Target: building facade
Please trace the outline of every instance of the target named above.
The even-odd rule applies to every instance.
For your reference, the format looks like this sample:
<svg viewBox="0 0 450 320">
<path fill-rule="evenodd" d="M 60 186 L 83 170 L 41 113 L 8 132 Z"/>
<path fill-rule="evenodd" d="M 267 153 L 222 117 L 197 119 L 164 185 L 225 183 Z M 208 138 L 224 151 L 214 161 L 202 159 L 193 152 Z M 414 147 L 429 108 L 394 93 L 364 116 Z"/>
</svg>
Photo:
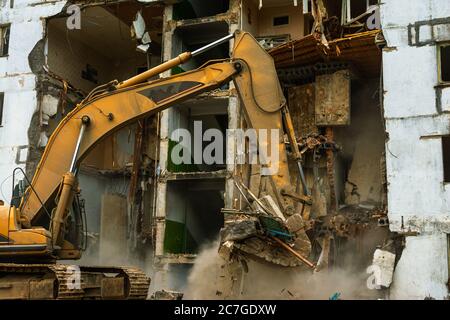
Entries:
<svg viewBox="0 0 450 320">
<path fill-rule="evenodd" d="M 116 1 L 72 1 L 0 0 L 0 188 L 2 200 L 9 204 L 12 196 L 12 171 L 19 166 L 31 179 L 48 139 L 60 120 L 96 86 L 115 79 L 123 80 L 187 51 L 191 51 L 240 29 L 252 33 L 274 58 L 299 140 L 320 136 L 337 143 L 339 152 L 325 152 L 321 159 L 305 157 L 306 178 L 317 200 L 315 210 L 319 216 L 342 211 L 357 217 L 350 223 L 360 229 L 374 221 L 361 217 L 374 216 L 381 229 L 373 243 L 357 232 L 345 249 L 365 248 L 354 260 L 364 272 L 377 246 L 389 247 L 396 257 L 391 287 L 382 291 L 392 299 L 448 298 L 450 231 L 449 217 L 450 147 L 448 113 L 450 109 L 450 5 L 447 0 L 385 0 L 374 10 L 379 1 L 353 0 L 331 1 L 252 0 Z M 212 128 L 222 131 L 246 127 L 237 91 L 232 83 L 182 103 L 121 130 L 99 144 L 83 162 L 80 173 L 80 182 L 88 216 L 90 248 L 82 263 L 111 263 L 132 262 L 144 268 L 153 276 L 155 288 L 183 290 L 201 247 L 216 240 L 224 223 L 222 208 L 241 209 L 242 197 L 236 189 L 234 176 L 244 177 L 255 194 L 264 197 L 258 166 L 236 166 L 234 159 L 225 158 L 237 148 L 233 137 L 226 142 L 222 164 L 176 164 L 170 154 L 178 141 L 177 129 L 186 129 L 194 135 Z M 226 43 L 203 55 L 165 73 L 164 77 L 195 69 L 210 60 L 229 58 L 234 43 Z M 318 101 L 343 104 L 344 121 L 331 117 L 318 121 Z M 336 90 L 340 93 L 344 82 L 351 91 L 337 100 L 329 93 L 334 74 L 344 75 Z M 337 258 L 333 264 L 345 263 Z"/>
</svg>

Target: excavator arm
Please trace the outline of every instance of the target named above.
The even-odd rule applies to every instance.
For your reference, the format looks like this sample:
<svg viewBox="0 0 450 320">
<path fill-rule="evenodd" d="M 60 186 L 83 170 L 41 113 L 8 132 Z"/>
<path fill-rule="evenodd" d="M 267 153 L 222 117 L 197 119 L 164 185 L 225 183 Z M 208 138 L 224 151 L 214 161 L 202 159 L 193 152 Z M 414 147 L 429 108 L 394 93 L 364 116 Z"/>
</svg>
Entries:
<svg viewBox="0 0 450 320">
<path fill-rule="evenodd" d="M 168 78 L 108 92 L 90 100 L 79 106 L 64 118 L 50 138 L 37 169 L 28 192 L 25 196 L 20 208 L 21 213 L 33 224 L 44 212 L 43 205 L 52 206 L 48 202 L 52 200 L 60 186 L 63 175 L 70 170 L 82 126 L 86 126 L 75 160 L 75 168 L 79 165 L 88 153 L 105 138 L 129 124 L 163 110 L 174 104 L 206 91 L 215 89 L 231 79 L 236 72 L 233 64 L 228 62 L 222 62 L 210 65 L 201 69 Z M 82 118 L 86 119 L 84 124 Z"/>
<path fill-rule="evenodd" d="M 8 214 L 8 223 L 0 225 L 0 235 L 8 240 L 15 231 L 15 243 L 20 243 L 20 235 L 21 227 L 10 222 L 11 210 L 14 210 L 14 216 L 21 217 L 23 232 L 27 231 L 26 225 L 37 226 L 43 214 L 51 213 L 50 226 L 42 226 L 49 233 L 41 232 L 53 246 L 60 247 L 64 244 L 63 226 L 77 189 L 76 175 L 80 164 L 90 151 L 109 135 L 128 125 L 206 91 L 214 90 L 233 79 L 242 102 L 248 124 L 250 128 L 268 130 L 272 129 L 279 130 L 278 150 L 279 154 L 279 164 L 274 164 L 278 169 L 278 173 L 269 177 L 280 209 L 289 215 L 294 211 L 293 189 L 290 179 L 283 130 L 283 111 L 286 103 L 277 76 L 273 60 L 250 34 L 243 32 L 236 32 L 232 59 L 211 62 L 196 70 L 149 82 L 145 80 L 190 59 L 194 55 L 201 53 L 204 48 L 191 53 L 184 53 L 179 56 L 135 77 L 120 83 L 110 83 L 99 90 L 95 90 L 80 104 L 63 119 L 50 138 L 29 188 L 23 197 L 19 209 L 11 208 Z M 217 44 L 229 40 L 232 35 L 213 43 Z M 269 138 L 266 150 L 271 150 Z M 51 250 L 40 251 L 48 254 Z M 28 240 L 35 244 L 36 240 Z M 61 254 L 56 255 L 61 259 Z"/>
</svg>

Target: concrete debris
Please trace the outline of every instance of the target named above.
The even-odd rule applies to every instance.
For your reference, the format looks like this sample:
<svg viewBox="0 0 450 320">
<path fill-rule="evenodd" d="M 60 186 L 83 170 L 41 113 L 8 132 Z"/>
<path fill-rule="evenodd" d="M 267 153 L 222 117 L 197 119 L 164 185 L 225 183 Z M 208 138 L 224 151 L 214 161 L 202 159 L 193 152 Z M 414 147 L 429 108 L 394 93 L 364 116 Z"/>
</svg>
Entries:
<svg viewBox="0 0 450 320">
<path fill-rule="evenodd" d="M 345 206 L 340 209 L 338 214 L 328 216 L 323 219 L 325 225 L 333 229 L 336 234 L 341 237 L 354 237 L 365 230 L 372 228 L 378 224 L 378 219 L 377 214 L 379 214 L 379 210 L 376 208 L 371 210 L 363 208 L 359 206 Z"/>
<path fill-rule="evenodd" d="M 321 245 L 322 249 L 314 272 L 318 272 L 328 267 L 329 263 L 330 245 L 331 241 L 331 237 L 329 236 L 325 236 L 322 240 Z"/>
<path fill-rule="evenodd" d="M 48 138 L 46 133 L 44 132 L 46 131 L 41 131 L 40 134 L 38 145 L 38 146 L 42 148 L 46 146 L 48 142 Z"/>
<path fill-rule="evenodd" d="M 242 254 L 251 256 L 258 257 L 268 262 L 278 265 L 288 267 L 297 267 L 304 266 L 303 262 L 299 261 L 297 258 L 283 248 L 276 244 L 272 244 L 268 245 L 268 241 L 257 237 L 247 239 L 245 242 L 238 242 L 234 243 L 234 247 Z"/>
<path fill-rule="evenodd" d="M 295 233 L 295 237 L 294 244 L 293 248 L 298 252 L 305 256 L 305 257 L 309 257 L 311 253 L 312 249 L 312 246 L 307 235 L 304 231 L 305 230 L 299 230 L 299 231 Z"/>
<path fill-rule="evenodd" d="M 393 280 L 393 275 L 395 263 L 395 259 L 396 255 L 388 251 L 377 249 L 374 253 L 373 258 L 373 262 L 372 266 L 376 267 L 375 272 L 375 284 L 380 287 L 389 288 Z"/>
<path fill-rule="evenodd" d="M 150 45 L 148 44 L 143 44 L 139 45 L 136 47 L 137 51 L 143 53 L 147 53 L 148 49 L 149 51 Z"/>
<path fill-rule="evenodd" d="M 225 261 L 229 261 L 232 259 L 234 246 L 234 242 L 232 241 L 224 241 L 219 247 L 219 251 L 218 249 L 219 256 L 221 256 Z"/>
<path fill-rule="evenodd" d="M 259 199 L 264 205 L 264 207 L 269 209 L 269 213 L 272 213 L 274 217 L 281 219 L 284 223 L 286 220 L 286 219 L 284 215 L 282 213 L 280 209 L 273 199 L 270 195 L 267 195 Z"/>
<path fill-rule="evenodd" d="M 157 291 L 154 293 L 153 294 L 150 299 L 153 300 L 182 300 L 184 294 L 180 292 L 172 291 L 160 290 L 162 291 Z"/>
<path fill-rule="evenodd" d="M 286 250 L 298 259 L 304 264 L 309 267 L 309 268 L 314 269 L 316 265 L 305 257 L 292 248 L 283 241 L 276 237 L 271 237 L 271 239 L 277 243 Z"/>
<path fill-rule="evenodd" d="M 133 28 L 132 30 L 134 34 L 137 39 L 142 39 L 146 30 L 146 26 L 145 21 L 143 17 L 141 12 L 138 12 L 134 21 L 133 22 Z"/>
<path fill-rule="evenodd" d="M 257 225 L 258 221 L 255 219 L 249 219 L 249 220 L 230 222 L 225 225 L 225 227 L 221 229 L 220 234 L 222 242 L 243 240 L 257 235 Z"/>
<path fill-rule="evenodd" d="M 289 41 L 289 37 L 286 35 L 282 35 L 280 36 L 272 36 L 258 37 L 256 38 L 262 47 L 266 49 L 267 50 L 274 48 Z"/>
<path fill-rule="evenodd" d="M 151 43 L 152 41 L 150 34 L 147 32 L 146 31 L 142 37 L 141 42 L 142 40 L 142 44 L 147 45 Z"/>
<path fill-rule="evenodd" d="M 304 228 L 305 226 L 305 224 L 301 215 L 299 214 L 295 214 L 286 219 L 286 226 L 291 233 L 295 233 Z"/>
<path fill-rule="evenodd" d="M 58 106 L 60 102 L 59 99 L 56 98 L 48 94 L 47 94 L 42 97 L 42 103 L 41 101 L 42 107 L 42 111 L 41 109 L 42 115 L 42 124 L 44 125 L 48 125 L 48 122 L 50 118 L 55 116 L 58 111 Z"/>
</svg>

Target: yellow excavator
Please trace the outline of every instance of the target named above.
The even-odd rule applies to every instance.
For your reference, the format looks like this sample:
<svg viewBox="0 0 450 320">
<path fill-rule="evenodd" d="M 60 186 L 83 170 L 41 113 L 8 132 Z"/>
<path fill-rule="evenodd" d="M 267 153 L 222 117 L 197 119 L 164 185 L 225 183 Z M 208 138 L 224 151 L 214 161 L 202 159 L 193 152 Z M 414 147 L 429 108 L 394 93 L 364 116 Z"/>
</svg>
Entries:
<svg viewBox="0 0 450 320">
<path fill-rule="evenodd" d="M 249 33 L 238 31 L 193 52 L 185 52 L 175 58 L 123 82 L 113 81 L 95 89 L 61 121 L 49 140 L 34 176 L 20 200 L 20 204 L 0 207 L 0 299 L 143 299 L 147 297 L 150 280 L 143 272 L 136 268 L 114 267 L 85 267 L 59 263 L 58 260 L 75 260 L 81 257 L 85 232 L 83 214 L 78 196 L 80 192 L 77 179 L 77 174 L 80 164 L 88 153 L 107 136 L 130 124 L 204 92 L 218 88 L 233 80 L 241 99 L 248 126 L 255 129 L 280 129 L 278 173 L 270 177 L 275 195 L 276 204 L 286 218 L 294 214 L 295 203 L 299 201 L 307 205 L 310 201 L 300 162 L 300 155 L 284 97 L 272 58 Z M 198 69 L 169 77 L 151 81 L 149 79 L 185 62 L 209 49 L 234 39 L 234 48 L 231 59 L 210 61 Z M 297 160 L 304 193 L 296 194 L 290 180 L 283 127 L 288 128 L 287 133 Z M 300 230 L 295 234 L 302 239 L 302 247 L 298 251 L 307 254 L 311 246 L 305 233 Z"/>
</svg>

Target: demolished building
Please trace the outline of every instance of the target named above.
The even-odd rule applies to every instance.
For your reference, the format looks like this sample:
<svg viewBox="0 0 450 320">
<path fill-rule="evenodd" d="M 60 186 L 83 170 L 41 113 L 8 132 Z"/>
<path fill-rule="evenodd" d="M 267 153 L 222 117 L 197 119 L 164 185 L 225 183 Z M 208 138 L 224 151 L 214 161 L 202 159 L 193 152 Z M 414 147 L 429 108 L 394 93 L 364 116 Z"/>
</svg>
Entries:
<svg viewBox="0 0 450 320">
<path fill-rule="evenodd" d="M 21 194 L 21 187 L 11 189 L 11 174 L 18 165 L 32 176 L 49 136 L 62 118 L 95 87 L 115 79 L 123 80 L 172 58 L 185 51 L 191 51 L 240 29 L 252 33 L 274 59 L 302 154 L 307 185 L 313 199 L 314 220 L 324 221 L 315 232 L 322 236 L 328 227 L 339 231 L 333 238 L 318 236 L 318 246 L 312 248 L 311 256 L 318 260 L 326 250 L 327 261 L 321 260 L 323 268 L 351 265 L 362 271 L 393 253 L 396 257 L 386 269 L 396 268 L 383 285 L 380 296 L 393 298 L 446 298 L 448 294 L 449 266 L 448 210 L 446 189 L 448 158 L 448 62 L 450 5 L 444 0 L 412 1 L 385 1 L 377 8 L 378 1 L 280 1 L 264 0 L 194 1 L 0 1 L 0 104 L 2 112 L 0 134 L 2 197 L 5 202 Z M 237 92 L 231 83 L 213 92 L 206 93 L 121 130 L 101 143 L 83 163 L 79 177 L 88 220 L 89 262 L 130 261 L 145 267 L 150 260 L 154 282 L 168 290 L 183 290 L 189 273 L 202 246 L 214 240 L 236 211 L 245 210 L 247 200 L 238 187 L 247 188 L 258 200 L 275 198 L 258 165 L 241 165 L 231 158 L 215 164 L 177 165 L 170 156 L 177 143 L 176 129 L 182 128 L 194 133 L 196 120 L 202 122 L 201 134 L 212 128 L 222 131 L 247 127 Z M 162 75 L 169 76 L 198 68 L 209 60 L 229 58 L 233 46 L 227 43 Z M 68 27 L 68 21 L 79 8 L 80 29 Z M 236 143 L 229 138 L 224 155 L 234 154 Z M 302 191 L 301 181 L 293 176 L 291 184 Z M 385 252 L 372 259 L 377 247 Z M 289 166 L 295 168 L 295 161 L 289 159 Z"/>
</svg>

